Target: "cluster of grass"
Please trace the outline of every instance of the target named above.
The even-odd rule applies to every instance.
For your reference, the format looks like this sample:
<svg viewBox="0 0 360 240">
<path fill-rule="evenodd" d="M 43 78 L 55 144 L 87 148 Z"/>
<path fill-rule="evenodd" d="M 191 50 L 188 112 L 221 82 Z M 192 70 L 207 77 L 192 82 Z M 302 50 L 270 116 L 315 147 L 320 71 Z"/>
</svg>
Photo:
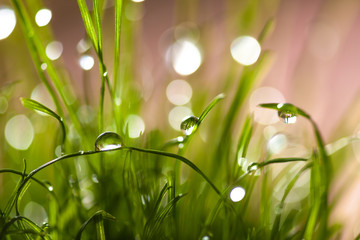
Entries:
<svg viewBox="0 0 360 240">
<path fill-rule="evenodd" d="M 2 193 L 0 211 L 0 239 L 95 239 L 164 239 L 329 239 L 342 235 L 342 226 L 330 220 L 330 215 L 338 199 L 329 200 L 330 187 L 336 173 L 333 168 L 334 162 L 325 146 L 317 125 L 306 111 L 291 104 L 262 104 L 258 107 L 268 108 L 278 112 L 280 117 L 287 119 L 295 116 L 308 122 L 315 141 L 308 156 L 298 156 L 296 152 L 286 157 L 275 157 L 266 150 L 266 145 L 258 126 L 243 108 L 249 94 L 260 78 L 269 61 L 269 53 L 264 50 L 256 64 L 243 68 L 239 80 L 230 84 L 236 85 L 236 91 L 226 99 L 229 105 L 224 104 L 225 94 L 216 95 L 205 104 L 194 106 L 200 115 L 188 118 L 180 125 L 185 134 L 166 140 L 169 135 L 158 130 L 148 131 L 137 139 L 129 139 L 125 122 L 126 115 L 140 112 L 139 94 L 132 86 L 132 67 L 126 57 L 121 58 L 122 51 L 132 54 L 131 24 L 122 18 L 124 0 L 114 0 L 114 55 L 105 57 L 103 47 L 103 1 L 94 0 L 91 13 L 85 0 L 77 0 L 88 38 L 98 59 L 101 85 L 98 106 L 91 106 L 99 111 L 96 120 L 83 121 L 78 115 L 78 110 L 86 100 L 75 97 L 73 92 L 62 86 L 71 86 L 64 76 L 64 69 L 47 58 L 42 40 L 30 17 L 31 2 L 27 7 L 22 0 L 11 0 L 39 78 L 46 87 L 55 105 L 53 110 L 41 103 L 28 98 L 21 98 L 22 104 L 31 111 L 35 110 L 51 117 L 37 116 L 33 118 L 37 121 L 45 121 L 57 130 L 38 135 L 30 149 L 20 153 L 10 148 L 3 152 L 1 157 L 19 168 L 0 168 L 2 179 Z M 287 201 L 290 194 L 300 190 L 294 187 L 306 173 L 308 177 L 307 195 L 294 201 Z M 239 186 L 245 190 L 245 196 L 240 202 L 233 202 L 229 197 L 231 190 Z M 268 23 L 258 38 L 260 42 L 265 39 L 271 28 L 272 21 Z M 198 136 L 200 128 L 204 128 L 207 135 L 206 143 Z M 33 206 L 29 214 L 24 214 L 25 206 L 31 202 Z M 278 174 L 274 173 L 273 166 L 282 166 Z M 280 193 L 280 198 L 274 199 L 274 188 Z M 60 152 L 59 156 L 55 156 L 56 147 Z M 46 71 L 41 67 L 45 62 L 47 66 Z M 40 203 L 41 207 L 35 207 L 34 202 Z M 82 118 L 91 118 L 85 114 Z"/>
</svg>

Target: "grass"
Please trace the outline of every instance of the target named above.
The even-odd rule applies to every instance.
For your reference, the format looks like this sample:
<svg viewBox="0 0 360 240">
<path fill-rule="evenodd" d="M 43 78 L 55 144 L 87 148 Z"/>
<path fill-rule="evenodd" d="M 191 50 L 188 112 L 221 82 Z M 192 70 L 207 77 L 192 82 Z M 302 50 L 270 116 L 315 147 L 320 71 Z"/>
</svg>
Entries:
<svg viewBox="0 0 360 240">
<path fill-rule="evenodd" d="M 243 67 L 239 78 L 230 70 L 224 84 L 215 97 L 210 94 L 195 96 L 193 109 L 196 114 L 183 121 L 181 127 L 183 135 L 165 128 L 147 131 L 136 139 L 129 138 L 130 124 L 125 121 L 129 114 L 141 114 L 141 108 L 146 106 L 145 102 L 139 101 L 140 92 L 135 90 L 132 79 L 138 69 L 132 65 L 135 52 L 133 44 L 135 24 L 123 17 L 124 8 L 134 3 L 121 0 L 115 0 L 112 8 L 114 28 L 111 35 L 106 33 L 104 7 L 107 1 L 93 0 L 92 12 L 85 0 L 77 1 L 87 35 L 99 64 L 99 92 L 96 101 L 86 101 L 63 73 L 66 69 L 47 58 L 44 45 L 44 35 L 33 25 L 31 5 L 21 0 L 11 0 L 23 33 L 22 44 L 26 44 L 39 80 L 44 84 L 55 105 L 54 111 L 44 103 L 22 96 L 21 101 L 35 125 L 44 125 L 45 132 L 36 132 L 34 142 L 27 150 L 15 150 L 4 142 L 0 154 L 4 161 L 0 173 L 1 192 L 0 211 L 0 239 L 222 239 L 339 239 L 343 231 L 343 226 L 331 217 L 340 197 L 329 199 L 335 177 L 341 171 L 336 160 L 348 157 L 349 145 L 359 139 L 350 137 L 344 146 L 329 151 L 325 143 L 318 126 L 306 111 L 292 104 L 274 103 L 259 104 L 258 108 L 267 108 L 277 112 L 284 121 L 285 129 L 290 128 L 289 119 L 295 117 L 300 121 L 306 121 L 311 128 L 303 130 L 314 136 L 309 140 L 311 153 L 306 155 L 294 151 L 288 156 L 277 156 L 267 149 L 268 140 L 264 139 L 262 133 L 264 126 L 257 124 L 244 106 L 249 96 L 271 63 L 271 52 L 263 51 L 255 65 Z M 249 3 L 241 18 L 241 25 L 251 27 L 257 5 Z M 261 44 L 271 32 L 275 21 L 268 20 L 258 38 Z M 237 186 L 245 190 L 244 198 L 237 202 L 230 200 L 231 191 Z M 93 119 L 89 111 L 79 117 L 78 113 L 84 102 L 89 102 L 91 109 L 97 109 L 97 117 Z M 103 40 L 114 39 L 111 54 L 106 51 Z M 9 98 L 16 98 L 8 86 L 1 89 L 3 95 Z M 201 138 L 201 130 L 207 134 L 206 139 Z M 157 121 L 162 121 L 161 116 L 152 116 Z M 47 66 L 46 71 L 41 68 L 45 62 Z M 345 183 L 339 193 L 347 188 Z M 237 86 L 233 93 L 230 86 Z M 71 91 L 65 90 L 64 86 L 69 86 Z M 39 112 L 51 117 L 39 116 Z"/>
</svg>

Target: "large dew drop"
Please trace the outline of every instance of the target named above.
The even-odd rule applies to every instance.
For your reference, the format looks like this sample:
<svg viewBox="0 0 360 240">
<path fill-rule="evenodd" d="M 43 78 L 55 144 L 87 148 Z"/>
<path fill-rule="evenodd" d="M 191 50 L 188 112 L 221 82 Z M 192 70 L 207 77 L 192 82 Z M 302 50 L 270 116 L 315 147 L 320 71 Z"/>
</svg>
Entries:
<svg viewBox="0 0 360 240">
<path fill-rule="evenodd" d="M 123 144 L 122 139 L 117 133 L 111 132 L 104 132 L 98 136 L 95 142 L 95 150 L 98 151 L 103 151 L 117 149 L 118 149 L 125 145 Z"/>
<path fill-rule="evenodd" d="M 291 104 L 286 104 L 288 103 L 282 104 L 282 103 L 277 105 L 278 111 L 278 115 L 281 120 L 285 123 L 287 124 L 291 124 L 296 122 L 297 118 L 296 113 L 297 115 L 297 111 L 296 107 Z"/>
<path fill-rule="evenodd" d="M 197 117 L 193 116 L 189 116 L 189 117 L 183 120 L 180 126 L 181 130 L 183 131 L 186 136 L 191 135 L 196 129 L 198 125 L 199 119 Z"/>
</svg>

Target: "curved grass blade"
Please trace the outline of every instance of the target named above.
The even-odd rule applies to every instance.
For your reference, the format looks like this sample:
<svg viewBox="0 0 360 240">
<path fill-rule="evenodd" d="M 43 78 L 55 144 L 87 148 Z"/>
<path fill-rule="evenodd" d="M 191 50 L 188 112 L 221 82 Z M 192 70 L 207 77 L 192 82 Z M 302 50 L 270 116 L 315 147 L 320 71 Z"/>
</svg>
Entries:
<svg viewBox="0 0 360 240">
<path fill-rule="evenodd" d="M 217 95 L 203 111 L 199 117 L 198 124 L 199 125 L 200 125 L 202 121 L 203 121 L 206 116 L 217 103 L 221 100 L 225 98 L 225 94 L 221 93 L 222 94 Z"/>
<path fill-rule="evenodd" d="M 68 100 L 72 98 L 71 93 L 64 88 L 65 83 L 55 69 L 53 63 L 47 56 L 42 42 L 39 37 L 36 33 L 33 26 L 30 18 L 22 1 L 18 0 L 11 0 L 16 9 L 20 24 L 22 26 L 26 41 L 28 45 L 32 59 L 34 63 L 40 78 L 46 87 L 52 98 L 56 106 L 57 111 L 60 115 L 64 115 L 60 102 L 57 96 L 58 93 L 68 112 L 70 118 L 75 127 L 78 132 L 84 134 L 80 121 L 77 117 L 74 103 L 70 103 Z M 46 70 L 49 76 L 57 91 L 57 94 L 51 86 L 44 72 L 41 68 L 41 66 L 44 62 L 47 66 Z"/>
<path fill-rule="evenodd" d="M 7 234 L 7 229 L 16 222 L 19 222 L 20 228 L 24 228 L 20 230 L 28 240 L 33 238 L 30 238 L 29 234 L 33 234 L 37 235 L 43 239 L 47 240 L 51 240 L 50 236 L 40 227 L 34 223 L 34 222 L 27 218 L 23 216 L 15 216 L 15 217 L 9 220 L 3 227 L 0 233 L 0 239 L 4 239 L 4 238 Z M 25 228 L 25 224 L 29 226 L 31 228 L 29 229 Z"/>
<path fill-rule="evenodd" d="M 13 5 L 14 5 L 19 17 L 19 22 L 21 25 L 24 32 L 26 42 L 27 42 L 30 54 L 34 62 L 34 64 L 39 75 L 41 80 L 45 86 L 55 104 L 56 108 L 59 113 L 63 114 L 63 109 L 62 111 L 61 105 L 57 96 L 55 92 L 52 88 L 44 73 L 45 72 L 41 69 L 41 65 L 43 61 L 39 52 L 39 39 L 35 33 L 34 35 L 34 29 L 31 23 L 30 18 L 28 15 L 22 2 L 17 0 L 12 0 Z"/>
<path fill-rule="evenodd" d="M 53 191 L 49 190 L 48 185 L 42 181 L 34 177 L 31 177 L 32 181 L 33 180 L 44 188 L 50 193 L 53 195 L 54 193 Z M 0 169 L 0 173 L 11 173 L 25 177 L 26 177 L 26 173 L 25 176 L 22 172 L 11 169 Z"/>
<path fill-rule="evenodd" d="M 102 210 L 99 210 L 94 214 L 85 222 L 84 222 L 79 231 L 75 239 L 78 240 L 80 240 L 83 232 L 87 226 L 91 221 L 94 221 L 96 225 L 98 236 L 97 234 L 97 239 L 101 239 L 101 240 L 105 239 L 105 236 L 103 224 L 103 220 L 107 220 L 116 221 L 116 218 L 110 214 Z"/>
<path fill-rule="evenodd" d="M 36 110 L 46 114 L 55 118 L 59 121 L 62 131 L 62 145 L 64 145 L 66 138 L 66 132 L 64 123 L 63 118 L 47 107 L 40 103 L 32 99 L 25 98 L 21 98 L 21 103 L 22 101 L 23 106 L 32 110 Z"/>
<path fill-rule="evenodd" d="M 219 190 L 214 184 L 196 165 L 186 158 L 176 154 L 172 153 L 165 152 L 157 150 L 148 149 L 144 149 L 133 147 L 124 147 L 126 146 L 120 148 L 101 151 L 90 151 L 86 152 L 82 151 L 74 153 L 61 156 L 50 161 L 40 166 L 29 173 L 26 177 L 20 184 L 20 186 L 16 188 L 17 194 L 16 200 L 23 191 L 25 186 L 29 181 L 36 173 L 49 166 L 57 162 L 73 157 L 89 155 L 98 154 L 106 152 L 124 150 L 126 149 L 131 151 L 135 151 L 153 154 L 169 157 L 180 161 L 186 164 L 201 176 L 213 189 L 222 199 L 223 197 Z M 10 211 L 13 205 L 13 203 L 10 207 Z"/>
<path fill-rule="evenodd" d="M 320 156 L 316 157 L 314 162 L 317 161 L 319 163 L 315 164 L 312 172 L 321 176 L 318 180 L 318 176 L 314 176 L 313 183 L 317 186 L 323 189 L 321 196 L 319 196 L 321 202 L 319 206 L 317 205 L 313 207 L 314 211 L 309 220 L 311 220 L 311 226 L 317 222 L 321 225 L 319 225 L 320 238 L 326 238 L 326 234 L 328 226 L 328 219 L 329 215 L 328 210 L 328 195 L 332 169 L 330 160 L 326 150 L 324 142 L 317 125 L 310 115 L 303 110 L 291 104 L 287 103 L 286 105 L 297 112 L 295 113 L 309 120 L 312 125 L 314 131 L 318 149 L 319 155 Z M 258 106 L 272 109 L 279 111 L 281 111 L 283 104 L 275 103 L 269 103 L 267 104 L 261 104 Z M 314 227 L 310 227 L 306 229 L 313 229 L 306 231 L 306 237 L 310 236 Z M 317 212 L 320 211 L 320 214 Z"/>
<path fill-rule="evenodd" d="M 279 163 L 297 162 L 300 161 L 306 161 L 309 159 L 305 158 L 299 158 L 293 157 L 295 158 L 277 158 L 262 162 L 258 163 L 254 163 L 250 164 L 248 168 L 248 172 L 251 172 L 258 169 L 270 164 Z"/>
</svg>

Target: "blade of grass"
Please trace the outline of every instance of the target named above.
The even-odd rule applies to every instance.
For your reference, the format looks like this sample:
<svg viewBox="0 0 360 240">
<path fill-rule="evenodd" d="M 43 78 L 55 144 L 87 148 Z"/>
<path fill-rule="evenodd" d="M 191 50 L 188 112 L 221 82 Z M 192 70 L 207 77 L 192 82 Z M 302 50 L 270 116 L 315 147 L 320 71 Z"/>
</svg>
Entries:
<svg viewBox="0 0 360 240">
<path fill-rule="evenodd" d="M 124 147 L 126 146 L 120 148 L 100 151 L 89 151 L 87 152 L 81 151 L 71 154 L 63 155 L 48 162 L 42 165 L 30 172 L 17 188 L 17 192 L 15 200 L 16 204 L 18 204 L 20 195 L 27 189 L 25 187 L 29 181 L 36 173 L 49 166 L 53 164 L 66 159 L 75 157 L 79 156 L 83 156 L 97 154 L 111 151 L 126 150 L 135 151 L 163 156 L 175 159 L 180 161 L 186 164 L 201 176 L 212 188 L 219 196 L 220 198 L 224 198 L 223 197 L 220 191 L 214 184 L 196 165 L 186 158 L 182 156 L 172 153 L 157 150 L 137 148 L 135 147 Z M 11 204 L 10 211 L 13 205 Z"/>
<path fill-rule="evenodd" d="M 71 97 L 69 95 L 70 93 L 65 90 L 64 85 L 67 85 L 61 79 L 57 73 L 53 64 L 47 56 L 43 45 L 39 37 L 36 33 L 23 3 L 19 0 L 11 0 L 14 6 L 19 17 L 21 26 L 22 26 L 25 37 L 29 47 L 30 53 L 41 80 L 43 82 L 51 96 L 56 106 L 59 115 L 64 116 L 63 109 L 62 111 L 61 105 L 57 97 L 55 92 L 50 85 L 41 67 L 44 62 L 47 66 L 46 70 L 50 78 L 62 100 L 67 110 L 72 122 L 79 133 L 86 135 L 78 118 L 77 119 L 76 111 L 74 107 L 74 103 L 68 101 Z"/>
<path fill-rule="evenodd" d="M 154 239 L 155 235 L 159 235 L 161 225 L 166 217 L 171 213 L 176 204 L 181 198 L 185 196 L 186 195 L 178 195 L 173 199 L 160 211 L 153 217 L 155 218 L 150 219 L 145 226 L 143 235 L 144 239 Z"/>
<path fill-rule="evenodd" d="M 260 57 L 256 65 L 255 66 L 245 67 L 239 82 L 236 93 L 225 118 L 220 137 L 219 137 L 216 145 L 217 147 L 213 156 L 212 162 L 218 165 L 219 159 L 223 159 L 223 162 L 227 162 L 228 157 L 229 153 L 229 149 L 231 145 L 229 142 L 229 136 L 231 136 L 231 130 L 236 116 L 250 92 L 250 91 L 257 81 L 268 64 L 269 58 L 269 52 L 264 52 Z M 216 177 L 217 173 L 220 172 L 218 168 L 214 168 L 210 176 Z M 231 173 L 231 170 L 227 171 Z"/>
<path fill-rule="evenodd" d="M 46 114 L 53 117 L 59 121 L 61 127 L 62 133 L 62 146 L 64 145 L 66 138 L 66 134 L 65 125 L 62 117 L 61 117 L 53 111 L 47 107 L 36 101 L 32 99 L 22 98 L 21 99 L 22 105 L 32 110 L 36 110 Z"/>
<path fill-rule="evenodd" d="M 121 33 L 122 16 L 123 0 L 115 0 L 115 30 L 114 51 L 114 89 L 119 92 L 122 91 L 118 88 L 122 86 L 119 82 L 119 78 L 120 52 L 120 43 L 121 37 L 120 39 Z"/>
<path fill-rule="evenodd" d="M 103 222 L 104 219 L 109 220 L 116 221 L 116 218 L 110 214 L 102 210 L 100 210 L 95 213 L 85 222 L 84 222 L 79 231 L 75 239 L 78 240 L 80 240 L 83 232 L 88 225 L 91 221 L 94 221 L 96 225 L 98 236 L 97 234 L 97 239 L 103 240 L 104 238 L 105 240 L 105 235 L 104 231 Z"/>
<path fill-rule="evenodd" d="M 83 21 L 86 31 L 94 48 L 96 53 L 98 53 L 99 52 L 98 47 L 98 42 L 94 26 L 93 22 L 91 18 L 90 13 L 86 4 L 85 0 L 77 0 L 79 8 Z"/>
<path fill-rule="evenodd" d="M 250 142 L 252 134 L 253 128 L 253 120 L 251 116 L 247 116 L 243 125 L 243 126 L 239 139 L 237 147 L 237 153 L 234 161 L 233 168 L 233 176 L 236 177 L 239 173 L 239 169 L 238 162 L 239 158 L 245 158 L 247 153 L 248 146 Z"/>
<path fill-rule="evenodd" d="M 43 71 L 41 67 L 42 61 L 39 53 L 36 46 L 35 41 L 40 41 L 36 37 L 36 35 L 30 21 L 30 18 L 27 13 L 23 4 L 17 0 L 12 0 L 13 5 L 14 5 L 18 15 L 19 22 L 23 30 L 30 54 L 34 62 L 35 67 L 43 84 L 44 84 L 50 95 L 54 103 L 59 114 L 63 115 L 63 111 L 59 100 L 55 92 L 52 88 Z"/>
<path fill-rule="evenodd" d="M 310 226 L 306 232 L 308 238 L 310 236 L 313 230 L 313 225 L 317 217 L 320 224 L 318 229 L 319 229 L 319 238 L 326 238 L 326 236 L 328 225 L 328 219 L 329 215 L 328 210 L 328 195 L 332 169 L 330 159 L 326 152 L 325 145 L 319 130 L 315 122 L 310 115 L 300 108 L 288 103 L 284 104 L 280 103 L 270 103 L 268 104 L 260 104 L 259 106 L 261 107 L 273 109 L 278 111 L 289 110 L 294 114 L 297 114 L 309 120 L 312 125 L 316 140 L 319 156 L 314 159 L 319 163 L 314 164 L 314 174 L 320 174 L 319 180 L 315 175 L 313 182 L 315 186 L 314 187 L 318 186 L 321 190 L 322 189 L 320 197 L 321 201 L 319 206 L 314 207 L 314 212 L 310 218 Z M 320 210 L 320 214 L 316 213 Z"/>
</svg>

